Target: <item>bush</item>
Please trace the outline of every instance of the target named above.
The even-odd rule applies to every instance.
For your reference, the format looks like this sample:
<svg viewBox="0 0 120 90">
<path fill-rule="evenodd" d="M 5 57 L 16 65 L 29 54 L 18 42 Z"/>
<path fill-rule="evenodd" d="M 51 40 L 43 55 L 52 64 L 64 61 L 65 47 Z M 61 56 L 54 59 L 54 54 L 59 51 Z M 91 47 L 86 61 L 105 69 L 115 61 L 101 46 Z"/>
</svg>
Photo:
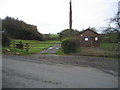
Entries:
<svg viewBox="0 0 120 90">
<path fill-rule="evenodd" d="M 76 43 L 76 39 L 72 37 L 68 38 L 67 38 L 63 40 L 62 41 L 62 49 L 64 53 L 69 53 L 76 52 L 77 44 Z"/>
<path fill-rule="evenodd" d="M 2 46 L 6 47 L 10 45 L 10 39 L 8 37 L 5 33 L 2 33 Z"/>
<path fill-rule="evenodd" d="M 73 37 L 79 34 L 80 32 L 78 30 L 70 29 L 66 29 L 62 31 L 59 33 L 59 38 L 61 39 L 66 38 L 72 36 Z"/>
</svg>

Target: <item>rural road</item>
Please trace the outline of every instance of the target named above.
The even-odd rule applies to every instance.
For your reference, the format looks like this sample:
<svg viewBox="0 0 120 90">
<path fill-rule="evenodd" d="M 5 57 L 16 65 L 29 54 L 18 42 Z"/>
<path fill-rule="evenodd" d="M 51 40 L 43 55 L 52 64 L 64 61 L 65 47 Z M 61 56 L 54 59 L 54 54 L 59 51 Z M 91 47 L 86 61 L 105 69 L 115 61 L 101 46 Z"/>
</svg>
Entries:
<svg viewBox="0 0 120 90">
<path fill-rule="evenodd" d="M 33 60 L 35 59 L 26 58 L 19 56 L 4 56 L 3 54 L 3 88 L 118 88 L 118 78 L 112 75 L 106 73 L 94 68 L 88 67 L 81 67 L 69 65 L 57 64 L 47 62 L 37 61 Z"/>
</svg>

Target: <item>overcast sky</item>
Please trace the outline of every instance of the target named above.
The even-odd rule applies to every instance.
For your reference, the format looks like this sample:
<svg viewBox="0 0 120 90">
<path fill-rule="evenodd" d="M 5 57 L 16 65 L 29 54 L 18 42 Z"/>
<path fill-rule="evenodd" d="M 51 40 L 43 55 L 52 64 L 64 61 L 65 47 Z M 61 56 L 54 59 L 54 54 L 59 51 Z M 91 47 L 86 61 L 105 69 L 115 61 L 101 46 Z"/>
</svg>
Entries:
<svg viewBox="0 0 120 90">
<path fill-rule="evenodd" d="M 16 18 L 17 18 L 20 20 L 22 20 L 29 24 L 32 24 L 37 25 L 38 29 L 38 31 L 44 34 L 47 33 L 57 33 L 65 29 L 69 28 L 69 0 L 0 0 L 0 18 L 4 19 L 6 16 L 10 16 Z M 103 27 L 106 25 L 106 21 L 105 20 L 111 17 L 112 17 L 117 13 L 118 9 L 118 1 L 120 0 L 72 0 L 73 19 L 73 29 L 76 29 L 80 31 L 89 27 L 97 27 L 95 28 Z"/>
</svg>

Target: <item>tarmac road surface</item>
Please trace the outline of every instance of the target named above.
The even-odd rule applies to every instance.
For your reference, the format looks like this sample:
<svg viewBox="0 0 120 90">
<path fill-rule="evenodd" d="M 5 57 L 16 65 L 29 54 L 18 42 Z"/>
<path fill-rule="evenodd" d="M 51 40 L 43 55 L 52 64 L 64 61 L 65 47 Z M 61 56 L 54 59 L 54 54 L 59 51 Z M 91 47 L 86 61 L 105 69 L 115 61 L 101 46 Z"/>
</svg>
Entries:
<svg viewBox="0 0 120 90">
<path fill-rule="evenodd" d="M 118 88 L 118 78 L 112 75 L 106 73 L 97 69 L 89 67 L 81 67 L 69 65 L 55 64 L 48 63 L 34 62 L 35 61 L 31 59 L 31 61 L 25 60 L 24 59 L 26 58 L 18 57 L 19 58 L 5 57 L 4 55 L 3 60 L 3 84 L 3 88 Z"/>
</svg>

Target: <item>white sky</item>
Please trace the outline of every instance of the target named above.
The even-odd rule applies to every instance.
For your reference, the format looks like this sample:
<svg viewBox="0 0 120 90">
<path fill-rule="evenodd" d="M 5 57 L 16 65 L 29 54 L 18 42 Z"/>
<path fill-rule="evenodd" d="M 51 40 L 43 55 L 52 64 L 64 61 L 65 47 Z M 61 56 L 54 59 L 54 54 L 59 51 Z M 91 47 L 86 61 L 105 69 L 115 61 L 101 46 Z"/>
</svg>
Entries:
<svg viewBox="0 0 120 90">
<path fill-rule="evenodd" d="M 16 18 L 17 18 L 20 20 L 22 20 L 29 24 L 32 24 L 37 25 L 38 29 L 38 31 L 44 34 L 47 33 L 57 33 L 65 29 L 69 28 L 69 1 L 71 0 L 0 0 L 0 18 L 4 19 L 6 16 L 10 16 Z M 89 27 L 97 27 L 95 28 L 103 27 L 106 25 L 106 21 L 105 20 L 109 18 L 114 16 L 117 13 L 118 9 L 118 1 L 120 0 L 72 0 L 73 19 L 73 29 L 76 29 L 80 31 Z"/>
</svg>

